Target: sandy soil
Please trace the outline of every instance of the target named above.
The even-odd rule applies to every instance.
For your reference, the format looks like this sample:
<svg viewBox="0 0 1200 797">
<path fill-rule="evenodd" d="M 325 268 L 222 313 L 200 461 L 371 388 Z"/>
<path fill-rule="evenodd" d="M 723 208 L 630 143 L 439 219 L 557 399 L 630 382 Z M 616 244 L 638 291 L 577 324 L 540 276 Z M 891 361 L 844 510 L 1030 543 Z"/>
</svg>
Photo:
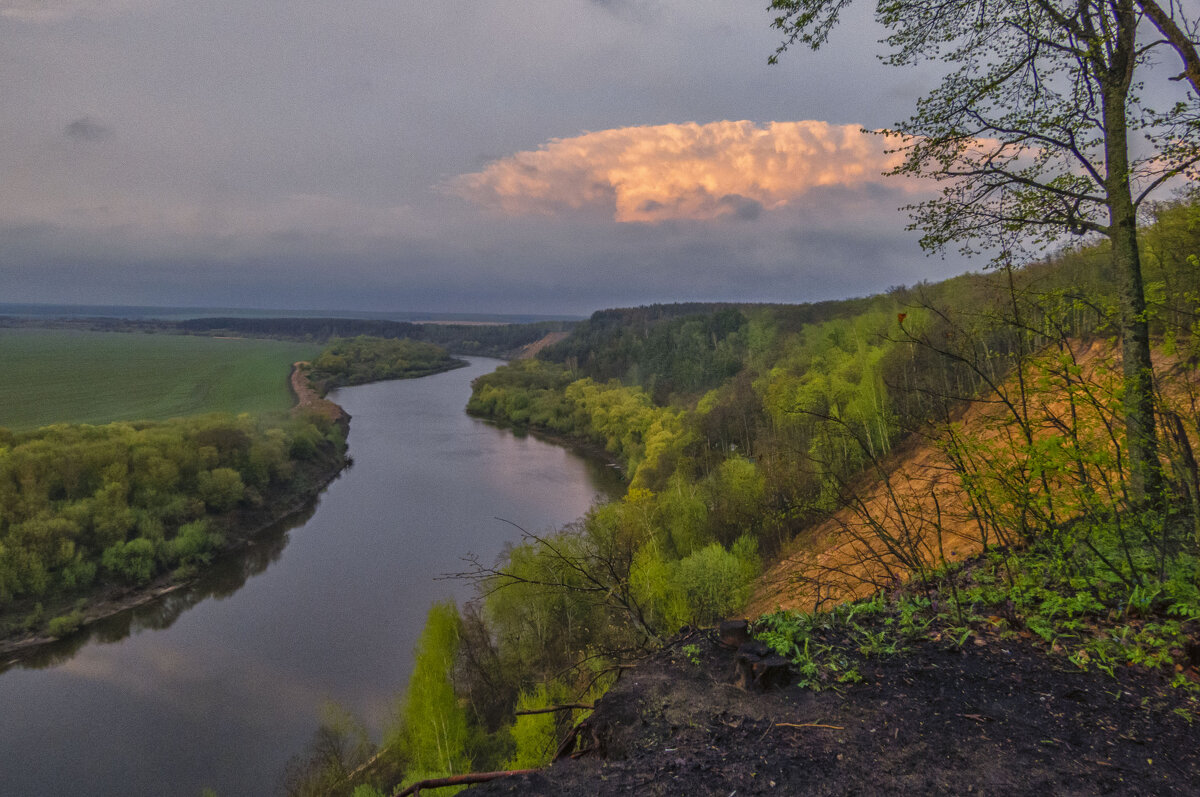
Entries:
<svg viewBox="0 0 1200 797">
<path fill-rule="evenodd" d="M 290 378 L 290 386 L 297 402 L 292 412 L 305 411 L 321 414 L 338 424 L 348 425 L 350 417 L 341 406 L 320 396 L 312 387 L 307 377 L 306 367 L 309 363 L 301 361 L 294 363 Z"/>
<path fill-rule="evenodd" d="M 521 347 L 517 352 L 513 359 L 530 359 L 536 356 L 540 351 L 565 339 L 571 333 L 565 332 L 553 332 L 549 333 L 542 338 L 538 340 Z"/>
</svg>

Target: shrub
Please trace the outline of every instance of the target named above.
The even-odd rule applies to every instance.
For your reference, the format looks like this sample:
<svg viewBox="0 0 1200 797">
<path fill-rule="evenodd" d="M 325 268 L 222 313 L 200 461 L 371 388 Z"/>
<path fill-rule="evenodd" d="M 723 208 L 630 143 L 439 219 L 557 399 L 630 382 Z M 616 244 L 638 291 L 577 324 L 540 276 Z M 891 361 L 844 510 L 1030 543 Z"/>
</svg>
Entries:
<svg viewBox="0 0 1200 797">
<path fill-rule="evenodd" d="M 123 543 L 116 543 L 107 548 L 102 555 L 102 566 L 115 576 L 133 584 L 140 584 L 149 581 L 155 570 L 155 558 L 154 545 L 148 540 L 139 538 Z"/>
<path fill-rule="evenodd" d="M 756 540 L 745 534 L 737 540 L 729 551 L 716 542 L 688 556 L 679 563 L 678 580 L 684 592 L 695 624 L 710 625 L 737 611 L 748 598 L 753 579 L 757 576 L 760 567 Z"/>
<path fill-rule="evenodd" d="M 77 610 L 65 615 L 59 616 L 54 618 L 48 623 L 47 630 L 50 635 L 57 638 L 63 637 L 75 632 L 83 624 L 83 613 Z"/>
</svg>

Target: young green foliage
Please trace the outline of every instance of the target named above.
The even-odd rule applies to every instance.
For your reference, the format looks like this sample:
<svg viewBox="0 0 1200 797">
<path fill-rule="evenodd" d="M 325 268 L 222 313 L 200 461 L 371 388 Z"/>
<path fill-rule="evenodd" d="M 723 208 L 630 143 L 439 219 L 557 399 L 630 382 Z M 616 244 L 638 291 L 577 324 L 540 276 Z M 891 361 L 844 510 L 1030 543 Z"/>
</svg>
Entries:
<svg viewBox="0 0 1200 797">
<path fill-rule="evenodd" d="M 396 725 L 385 737 L 383 747 L 393 752 L 403 764 L 405 784 L 432 777 L 440 777 L 470 771 L 471 761 L 468 749 L 469 730 L 467 717 L 457 698 L 450 677 L 459 649 L 461 621 L 454 603 L 439 603 L 432 606 L 415 651 L 414 668 L 398 712 Z"/>
</svg>

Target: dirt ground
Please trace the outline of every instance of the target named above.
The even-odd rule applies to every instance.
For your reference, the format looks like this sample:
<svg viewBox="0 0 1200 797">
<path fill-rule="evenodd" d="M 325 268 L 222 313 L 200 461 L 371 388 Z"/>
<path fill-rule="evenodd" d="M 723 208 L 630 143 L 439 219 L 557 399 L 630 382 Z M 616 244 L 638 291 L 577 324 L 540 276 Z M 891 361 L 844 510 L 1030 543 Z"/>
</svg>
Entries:
<svg viewBox="0 0 1200 797">
<path fill-rule="evenodd" d="M 347 432 L 350 417 L 341 406 L 318 395 L 309 381 L 305 367 L 309 364 L 305 362 L 295 362 L 289 380 L 290 387 L 296 399 L 296 404 L 292 412 L 310 411 L 323 415 L 343 427 L 343 432 Z"/>
<path fill-rule="evenodd" d="M 672 644 L 626 674 L 602 700 L 578 737 L 581 751 L 536 775 L 500 780 L 472 788 L 472 795 L 733 795 L 964 794 L 997 795 L 1196 794 L 1200 778 L 1200 720 L 1181 692 L 1170 688 L 1160 675 L 1130 670 L 1116 673 L 1081 672 L 1067 661 L 1024 642 L 986 634 L 972 638 L 963 648 L 930 639 L 895 657 L 861 661 L 862 683 L 819 692 L 792 687 L 755 695 L 730 684 L 736 654 L 715 641 L 713 632 L 697 632 Z M 699 647 L 698 664 L 684 654 L 683 645 Z"/>
<path fill-rule="evenodd" d="M 512 359 L 530 359 L 537 356 L 538 353 L 547 347 L 562 341 L 569 336 L 570 332 L 550 332 L 538 340 L 520 347 Z"/>
</svg>

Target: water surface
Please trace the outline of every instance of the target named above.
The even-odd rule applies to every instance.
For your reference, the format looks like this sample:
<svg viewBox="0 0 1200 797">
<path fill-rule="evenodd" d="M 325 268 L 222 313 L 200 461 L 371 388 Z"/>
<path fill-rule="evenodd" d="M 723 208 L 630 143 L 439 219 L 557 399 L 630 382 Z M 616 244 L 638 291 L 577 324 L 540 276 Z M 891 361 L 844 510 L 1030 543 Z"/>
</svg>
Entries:
<svg viewBox="0 0 1200 797">
<path fill-rule="evenodd" d="M 435 577 L 462 569 L 461 557 L 473 552 L 489 563 L 519 534 L 506 520 L 533 531 L 545 531 L 577 519 L 598 495 L 611 496 L 620 489 L 610 468 L 560 447 L 492 427 L 463 414 L 471 379 L 493 369 L 499 361 L 475 358 L 469 367 L 430 377 L 347 388 L 330 395 L 353 415 L 349 450 L 355 462 L 294 527 L 280 526 L 248 553 L 221 563 L 195 585 L 109 621 L 0 676 L 0 795 L 189 795 L 211 786 L 223 797 L 275 793 L 288 758 L 301 751 L 317 727 L 322 704 L 331 699 L 355 712 L 377 733 L 409 675 L 413 648 L 432 600 L 470 598 L 470 585 Z"/>
</svg>

